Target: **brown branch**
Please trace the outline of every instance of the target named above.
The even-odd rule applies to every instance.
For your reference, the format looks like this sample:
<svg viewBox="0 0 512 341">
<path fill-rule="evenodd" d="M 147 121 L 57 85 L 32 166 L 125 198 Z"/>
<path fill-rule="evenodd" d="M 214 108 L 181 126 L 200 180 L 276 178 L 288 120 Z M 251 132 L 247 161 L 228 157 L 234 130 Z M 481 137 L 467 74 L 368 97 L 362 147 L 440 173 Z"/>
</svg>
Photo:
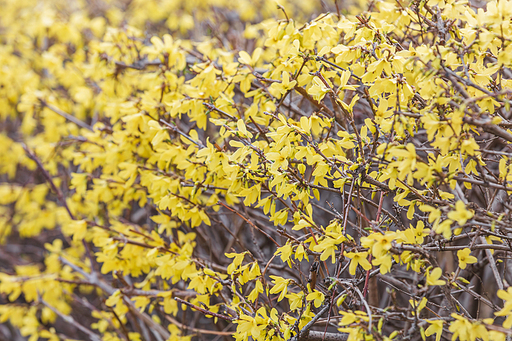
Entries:
<svg viewBox="0 0 512 341">
<path fill-rule="evenodd" d="M 75 218 L 68 206 L 63 194 L 59 188 L 55 184 L 50 174 L 47 172 L 39 158 L 23 143 L 23 147 L 28 157 L 35 162 L 53 191 L 56 193 L 59 200 L 66 210 L 71 219 L 75 220 Z"/>
<path fill-rule="evenodd" d="M 174 319 L 167 314 L 164 314 L 165 318 L 171 323 L 175 325 L 179 328 L 183 330 L 188 330 L 201 334 L 214 335 L 225 336 L 229 336 L 233 335 L 234 331 L 214 331 L 197 328 L 192 327 L 185 325 Z"/>
<path fill-rule="evenodd" d="M 294 89 L 298 92 L 312 104 L 318 109 L 323 110 L 332 118 L 336 118 L 336 116 L 333 111 L 326 106 L 321 102 L 316 101 L 311 95 L 307 93 L 306 89 L 303 88 L 296 85 Z"/>
<path fill-rule="evenodd" d="M 504 139 L 509 142 L 512 142 L 512 134 L 511 134 L 504 129 L 494 124 L 493 124 L 489 121 L 485 121 L 477 119 L 475 119 L 465 116 L 464 118 L 464 122 L 478 127 L 482 129 L 482 130 L 486 132 L 500 137 Z"/>
<path fill-rule="evenodd" d="M 52 306 L 43 299 L 40 296 L 38 301 L 47 307 L 51 310 L 57 315 L 61 318 L 67 323 L 73 326 L 84 333 L 88 335 L 89 338 L 93 341 L 101 341 L 101 337 L 85 327 L 79 323 L 72 317 L 64 314 Z"/>
<path fill-rule="evenodd" d="M 67 120 L 79 126 L 92 132 L 94 132 L 93 128 L 84 122 L 75 117 L 74 116 L 67 113 L 54 106 L 49 104 L 45 101 L 41 99 L 40 98 L 40 102 L 43 107 L 46 107 L 55 113 L 63 117 Z"/>
<path fill-rule="evenodd" d="M 210 315 L 230 322 L 235 320 L 238 318 L 234 317 L 228 316 L 217 313 L 212 312 L 206 309 L 200 307 L 177 297 L 173 297 L 176 301 L 186 305 L 206 315 Z"/>
<path fill-rule="evenodd" d="M 258 230 L 259 231 L 272 241 L 278 248 L 281 247 L 279 243 L 278 243 L 267 233 L 261 229 L 253 223 L 247 218 L 240 213 L 231 208 L 220 201 L 218 201 L 218 203 L 232 212 L 236 214 L 245 221 L 252 227 Z"/>
</svg>

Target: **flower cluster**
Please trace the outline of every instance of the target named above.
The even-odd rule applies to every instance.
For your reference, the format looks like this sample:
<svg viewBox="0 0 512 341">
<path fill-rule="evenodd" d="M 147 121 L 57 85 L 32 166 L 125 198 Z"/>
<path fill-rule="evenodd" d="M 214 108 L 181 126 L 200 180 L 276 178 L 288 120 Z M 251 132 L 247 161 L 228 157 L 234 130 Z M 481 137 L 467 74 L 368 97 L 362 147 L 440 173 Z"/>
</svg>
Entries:
<svg viewBox="0 0 512 341">
<path fill-rule="evenodd" d="M 236 341 L 346 339 L 350 341 L 391 340 L 507 340 L 512 334 L 512 228 L 511 102 L 512 98 L 512 0 L 491 1 L 481 9 L 463 0 L 389 1 L 344 4 L 309 1 L 230 1 L 124 0 L 69 1 L 0 0 L 0 321 L 30 339 L 142 340 L 190 341 L 192 337 L 233 337 Z"/>
</svg>

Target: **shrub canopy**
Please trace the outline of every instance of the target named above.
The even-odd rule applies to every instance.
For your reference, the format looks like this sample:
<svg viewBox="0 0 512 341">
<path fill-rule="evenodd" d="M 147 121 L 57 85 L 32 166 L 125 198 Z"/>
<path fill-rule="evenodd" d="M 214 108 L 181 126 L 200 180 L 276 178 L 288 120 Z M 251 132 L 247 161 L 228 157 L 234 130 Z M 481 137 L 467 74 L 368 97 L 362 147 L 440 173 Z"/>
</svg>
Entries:
<svg viewBox="0 0 512 341">
<path fill-rule="evenodd" d="M 512 227 L 511 103 L 512 97 L 512 1 L 492 1 L 479 8 L 462 0 L 374 1 L 361 5 L 307 1 L 225 0 L 64 1 L 0 0 L 0 319 L 5 337 L 21 335 L 30 339 L 151 340 L 229 339 L 278 340 L 510 340 L 512 324 Z"/>
</svg>

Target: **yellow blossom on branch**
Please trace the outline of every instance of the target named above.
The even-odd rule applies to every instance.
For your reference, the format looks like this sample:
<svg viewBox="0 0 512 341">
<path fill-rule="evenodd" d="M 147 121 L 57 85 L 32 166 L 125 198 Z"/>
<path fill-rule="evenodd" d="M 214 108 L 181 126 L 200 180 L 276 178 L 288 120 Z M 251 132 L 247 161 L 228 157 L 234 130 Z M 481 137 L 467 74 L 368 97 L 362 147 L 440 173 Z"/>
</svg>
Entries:
<svg viewBox="0 0 512 341">
<path fill-rule="evenodd" d="M 464 248 L 464 249 L 457 251 L 457 255 L 459 262 L 459 266 L 461 269 L 465 269 L 467 265 L 468 264 L 472 264 L 477 262 L 478 261 L 476 257 L 472 256 L 470 256 L 471 250 L 468 248 Z"/>
<path fill-rule="evenodd" d="M 368 270 L 371 269 L 371 265 L 367 258 L 368 258 L 368 252 L 344 252 L 344 254 L 347 258 L 351 259 L 349 268 L 349 272 L 351 275 L 355 275 L 357 267 L 359 264 L 364 270 Z"/>
<path fill-rule="evenodd" d="M 474 215 L 474 213 L 466 209 L 465 205 L 462 201 L 458 200 L 455 206 L 455 211 L 452 211 L 448 213 L 448 218 L 449 218 L 455 221 L 461 226 L 465 224 L 467 220 L 471 219 Z"/>
</svg>

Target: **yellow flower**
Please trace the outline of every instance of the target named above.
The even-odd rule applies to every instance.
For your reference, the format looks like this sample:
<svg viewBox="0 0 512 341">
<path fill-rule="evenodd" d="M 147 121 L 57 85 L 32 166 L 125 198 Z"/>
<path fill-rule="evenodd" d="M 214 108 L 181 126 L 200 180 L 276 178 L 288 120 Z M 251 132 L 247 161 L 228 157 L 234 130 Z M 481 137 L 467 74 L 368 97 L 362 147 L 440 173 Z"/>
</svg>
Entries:
<svg viewBox="0 0 512 341">
<path fill-rule="evenodd" d="M 314 305 L 317 309 L 322 304 L 325 299 L 325 298 L 324 294 L 319 291 L 315 289 L 315 290 L 307 295 L 306 299 L 309 301 L 314 301 Z"/>
<path fill-rule="evenodd" d="M 303 304 L 303 299 L 304 293 L 302 292 L 300 293 L 290 293 L 286 295 L 286 298 L 288 298 L 288 301 L 290 306 L 290 310 L 293 311 L 299 308 L 302 308 Z"/>
<path fill-rule="evenodd" d="M 340 311 L 339 313 L 343 315 L 343 317 L 339 323 L 340 326 L 349 325 L 355 322 L 360 322 L 361 320 L 366 322 L 370 320 L 369 319 L 365 312 L 360 311 L 356 311 L 354 312 L 350 311 L 344 312 L 346 311 Z"/>
<path fill-rule="evenodd" d="M 276 250 L 275 255 L 280 255 L 281 259 L 283 262 L 287 262 L 292 254 L 293 252 L 292 246 L 288 243 L 284 245 Z"/>
<path fill-rule="evenodd" d="M 504 328 L 512 328 L 512 287 L 508 287 L 507 291 L 503 290 L 499 290 L 497 294 L 498 297 L 505 301 L 504 308 L 494 314 L 497 316 L 505 316 L 507 317 L 503 323 L 504 324 L 502 324 Z"/>
<path fill-rule="evenodd" d="M 279 82 L 275 82 L 269 87 L 269 91 L 274 97 L 279 98 L 291 89 L 293 89 L 297 83 L 297 81 L 296 80 L 290 81 L 290 76 L 288 72 L 282 72 L 282 80 L 279 84 Z"/>
<path fill-rule="evenodd" d="M 426 228 L 425 230 L 423 221 L 419 221 L 414 231 L 416 242 L 418 244 L 423 244 L 424 238 L 424 237 L 429 235 L 430 231 L 430 229 Z"/>
<path fill-rule="evenodd" d="M 247 130 L 245 124 L 243 120 L 239 119 L 237 122 L 237 127 L 239 132 L 245 137 L 251 138 L 254 136 L 248 131 Z"/>
<path fill-rule="evenodd" d="M 240 51 L 239 54 L 239 61 L 244 64 L 255 66 L 261 56 L 263 51 L 262 49 L 258 47 L 254 51 L 252 57 L 246 52 L 244 51 Z"/>
<path fill-rule="evenodd" d="M 326 94 L 329 93 L 330 89 L 325 85 L 319 77 L 315 76 L 313 79 L 313 84 L 309 90 L 308 91 L 309 94 L 313 96 L 313 98 L 317 101 L 321 101 Z"/>
<path fill-rule="evenodd" d="M 426 278 L 427 276 L 426 282 L 427 280 L 427 285 L 431 286 L 438 285 L 443 285 L 447 283 L 443 280 L 438 279 L 442 276 L 442 270 L 438 267 L 437 267 L 430 272 L 428 268 L 427 271 Z"/>
<path fill-rule="evenodd" d="M 314 245 L 312 248 L 313 251 L 318 252 L 322 252 L 322 255 L 320 256 L 320 260 L 323 261 L 327 260 L 331 255 L 332 262 L 334 265 L 336 259 L 335 252 L 338 248 L 336 247 L 347 239 L 342 235 L 344 234 L 333 232 L 329 232 L 326 237 L 321 240 L 318 245 Z"/>
<path fill-rule="evenodd" d="M 430 336 L 434 334 L 436 334 L 436 341 L 440 341 L 443 329 L 443 321 L 441 320 L 427 320 L 428 323 L 430 323 L 430 326 L 426 329 L 425 334 L 426 336 Z"/>
<path fill-rule="evenodd" d="M 450 239 L 452 235 L 451 226 L 453 222 L 453 220 L 449 219 L 447 219 L 440 223 L 435 222 L 437 223 L 434 224 L 434 229 L 437 234 L 443 234 L 444 239 Z"/>
<path fill-rule="evenodd" d="M 368 270 L 372 268 L 372 267 L 368 260 L 367 261 L 368 253 L 369 252 L 354 252 L 356 253 L 348 252 L 344 252 L 345 256 L 351 259 L 351 262 L 349 268 L 349 272 L 351 275 L 355 275 L 357 266 L 360 265 L 362 266 L 364 270 Z"/>
<path fill-rule="evenodd" d="M 471 219 L 473 217 L 474 213 L 466 209 L 466 208 L 465 204 L 461 201 L 460 200 L 456 202 L 455 211 L 452 211 L 448 213 L 448 218 L 457 221 L 460 226 L 461 224 L 461 226 L 465 224 L 467 220 Z"/>
<path fill-rule="evenodd" d="M 371 263 L 376 266 L 380 266 L 380 272 L 381 274 L 385 274 L 389 272 L 392 265 L 392 259 L 391 255 L 387 254 L 386 254 L 374 259 Z"/>
<path fill-rule="evenodd" d="M 409 302 L 410 304 L 415 310 L 412 314 L 414 317 L 417 313 L 419 316 L 419 313 L 423 310 L 426 305 L 428 301 L 424 296 L 421 301 L 417 301 L 413 299 L 410 299 Z"/>
<path fill-rule="evenodd" d="M 470 256 L 471 251 L 469 248 L 465 248 L 457 252 L 457 256 L 459 260 L 459 265 L 461 269 L 465 269 L 467 265 L 468 264 L 472 264 L 477 262 L 477 258 L 473 256 Z"/>
<path fill-rule="evenodd" d="M 270 276 L 274 285 L 270 291 L 271 294 L 274 294 L 281 293 L 279 297 L 278 298 L 278 302 L 279 302 L 286 296 L 287 292 L 288 285 L 290 281 L 290 279 L 285 279 L 281 277 L 277 276 Z"/>
<path fill-rule="evenodd" d="M 396 238 L 396 233 L 394 232 L 388 231 L 385 235 L 379 234 L 373 234 L 374 238 L 376 242 L 373 245 L 372 250 L 373 256 L 378 257 L 385 254 L 385 253 L 391 249 L 393 240 L 397 239 Z"/>
</svg>

